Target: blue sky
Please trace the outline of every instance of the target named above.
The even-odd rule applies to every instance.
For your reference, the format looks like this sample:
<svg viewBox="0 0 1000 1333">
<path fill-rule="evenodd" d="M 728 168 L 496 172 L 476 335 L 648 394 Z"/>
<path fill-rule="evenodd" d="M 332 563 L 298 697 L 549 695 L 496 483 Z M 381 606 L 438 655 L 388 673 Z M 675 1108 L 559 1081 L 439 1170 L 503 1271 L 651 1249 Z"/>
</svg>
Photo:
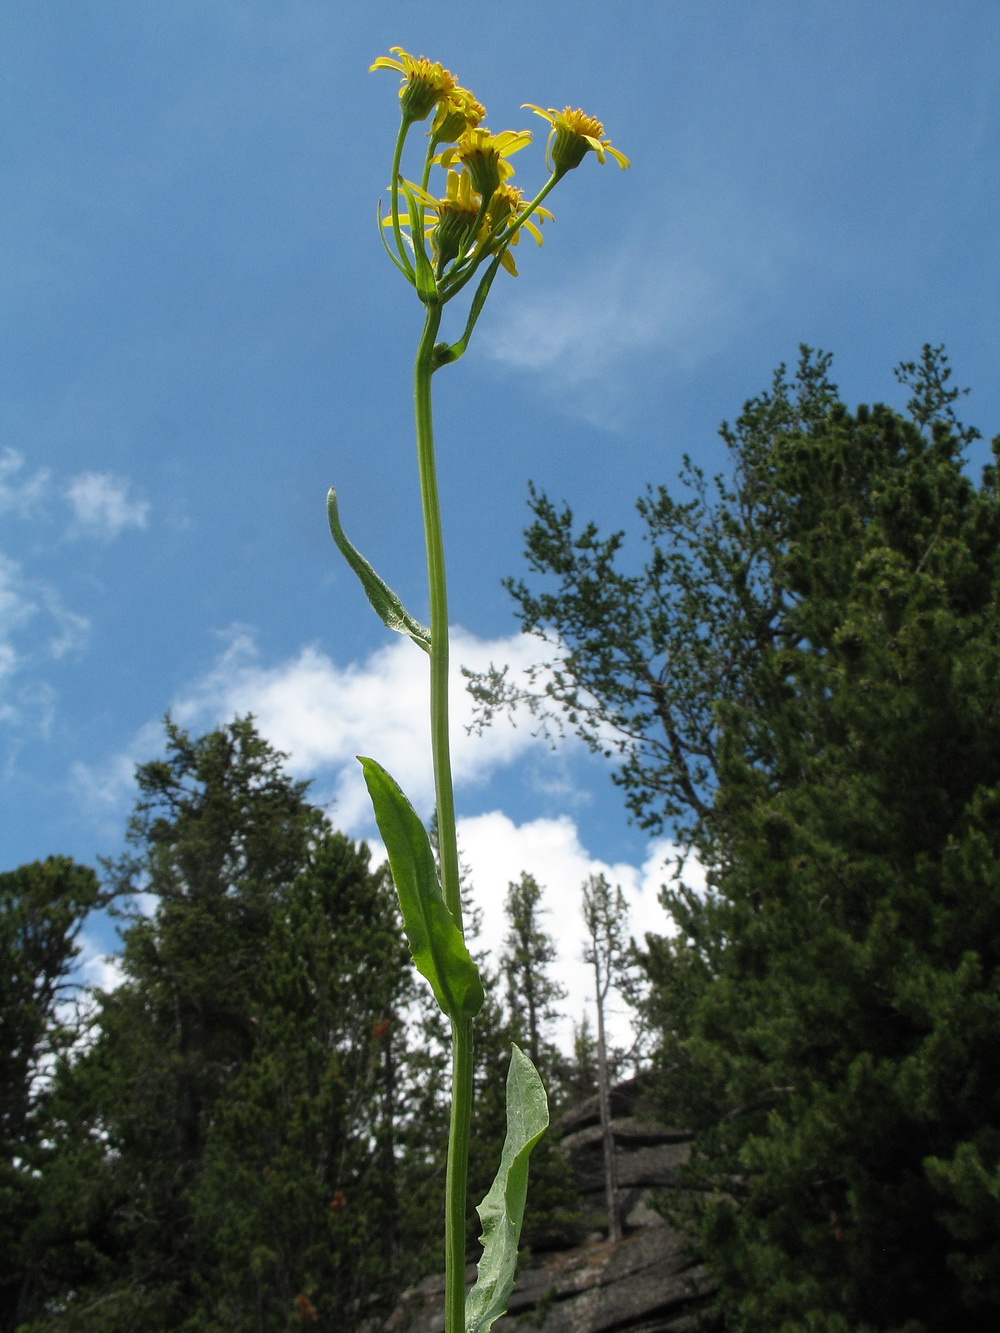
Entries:
<svg viewBox="0 0 1000 1333">
<path fill-rule="evenodd" d="M 457 660 L 530 660 L 499 579 L 519 570 L 528 478 L 603 527 L 631 526 L 633 501 L 647 482 L 672 481 L 687 451 L 710 471 L 725 464 L 716 431 L 805 342 L 830 350 L 845 400 L 904 402 L 891 368 L 927 341 L 946 344 L 959 383 L 973 386 L 962 410 L 988 436 L 1000 429 L 998 211 L 1000 8 L 993 1 L 641 0 L 615 7 L 590 3 L 339 3 L 334 0 L 7 0 L 0 15 L 5 205 L 0 224 L 4 318 L 0 364 L 0 857 L 4 868 L 57 852 L 88 862 L 120 851 L 134 764 L 157 754 L 166 709 L 198 732 L 249 707 L 350 834 L 372 832 L 351 757 L 360 747 L 384 760 L 426 814 L 430 791 L 423 748 L 423 657 L 402 640 L 390 643 L 330 543 L 322 503 L 335 483 L 347 531 L 418 616 L 426 606 L 408 384 L 421 309 L 378 245 L 374 205 L 385 192 L 398 113 L 396 75 L 367 68 L 393 45 L 440 60 L 488 106 L 490 129 L 534 128 L 537 141 L 515 159 L 519 184 L 542 183 L 543 125 L 519 104 L 583 106 L 634 162 L 628 173 L 590 158 L 556 190 L 544 248 L 521 244 L 518 278 L 499 281 L 467 357 L 434 381 Z M 654 926 L 663 848 L 630 827 L 602 765 L 573 747 L 551 754 L 523 727 L 459 745 L 457 768 L 464 845 L 493 930 L 506 877 L 534 868 L 564 923 L 582 875 L 605 866 L 628 887 L 639 926 Z M 565 925 L 566 967 L 580 947 Z"/>
</svg>

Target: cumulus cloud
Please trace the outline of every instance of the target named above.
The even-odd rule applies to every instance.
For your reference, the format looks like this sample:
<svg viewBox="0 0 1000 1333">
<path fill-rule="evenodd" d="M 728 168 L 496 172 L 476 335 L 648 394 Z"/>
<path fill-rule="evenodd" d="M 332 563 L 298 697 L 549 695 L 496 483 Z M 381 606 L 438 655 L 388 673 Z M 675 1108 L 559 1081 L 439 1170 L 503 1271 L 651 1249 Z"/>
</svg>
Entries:
<svg viewBox="0 0 1000 1333">
<path fill-rule="evenodd" d="M 104 473 L 86 472 L 71 479 L 66 491 L 66 497 L 72 509 L 77 533 L 110 541 L 127 528 L 145 528 L 150 505 L 147 501 L 130 497 L 128 481 Z"/>
<path fill-rule="evenodd" d="M 592 1006 L 593 975 L 582 961 L 584 933 L 581 887 L 590 876 L 603 874 L 613 886 L 620 886 L 629 908 L 629 933 L 641 943 L 647 933 L 670 934 L 671 924 L 659 901 L 659 888 L 672 877 L 678 848 L 666 839 L 652 839 L 642 864 L 608 863 L 588 852 L 576 822 L 568 816 L 535 819 L 518 825 L 500 810 L 459 820 L 459 838 L 462 860 L 468 869 L 474 901 L 483 913 L 482 942 L 497 958 L 507 929 L 503 909 L 509 886 L 526 870 L 544 888 L 545 927 L 555 940 L 558 956 L 552 970 L 570 994 L 562 1007 L 566 1015 L 558 1030 L 559 1045 L 568 1050 L 572 1047 L 572 1025 L 586 1010 L 594 1021 Z M 624 1046 L 630 1043 L 627 1017 L 620 1007 L 611 1006 L 611 1038 Z M 692 861 L 685 866 L 685 881 L 695 888 L 705 887 L 702 868 Z"/>
<path fill-rule="evenodd" d="M 236 625 L 213 667 L 171 706 L 176 722 L 196 732 L 230 721 L 235 714 L 253 713 L 260 733 L 289 756 L 288 769 L 297 776 L 313 779 L 316 800 L 332 795 L 336 825 L 355 837 L 368 837 L 377 859 L 385 854 L 376 839 L 370 805 L 355 755 L 371 753 L 395 776 L 423 818 L 430 816 L 434 801 L 426 709 L 426 662 L 419 649 L 400 636 L 360 662 L 341 666 L 314 645 L 273 666 L 262 663 L 251 630 Z M 651 841 L 641 864 L 605 862 L 588 850 L 584 825 L 569 814 L 517 823 L 501 809 L 459 819 L 460 848 L 482 916 L 481 946 L 498 956 L 506 929 L 503 906 L 510 883 L 529 871 L 545 889 L 546 925 L 558 946 L 557 974 L 569 993 L 557 1039 L 568 1050 L 573 1027 L 590 1003 L 592 980 L 582 959 L 581 885 L 591 875 L 603 874 L 622 889 L 630 908 L 629 932 L 641 941 L 646 933 L 665 934 L 672 928 L 659 902 L 659 889 L 672 876 L 678 848 L 664 838 Z M 491 662 L 508 663 L 515 680 L 542 655 L 542 645 L 524 635 L 482 641 L 459 628 L 453 632 L 452 740 L 455 781 L 463 794 L 533 757 L 547 743 L 533 734 L 530 716 L 498 721 L 480 737 L 466 734 L 473 708 L 458 665 L 481 671 Z M 78 765 L 74 772 L 78 797 L 96 813 L 120 820 L 134 795 L 134 766 L 160 751 L 163 733 L 151 722 L 128 749 L 99 770 Z M 615 1041 L 629 1044 L 627 1015 L 619 1010 L 610 1016 Z M 695 888 L 704 886 L 700 866 L 689 862 L 684 879 Z M 561 793 L 570 806 L 574 792 Z"/>
<path fill-rule="evenodd" d="M 371 754 L 391 772 L 422 816 L 430 817 L 434 803 L 427 708 L 427 659 L 408 639 L 396 638 L 361 662 L 342 666 L 314 646 L 305 646 L 293 657 L 273 665 L 262 664 L 251 629 L 235 625 L 226 632 L 226 645 L 211 668 L 170 704 L 174 721 L 197 735 L 251 712 L 262 735 L 288 757 L 287 768 L 294 776 L 313 780 L 312 799 L 331 802 L 336 825 L 355 837 L 371 835 L 376 828 L 356 755 Z M 533 719 L 516 714 L 513 721 L 499 720 L 480 737 L 469 737 L 473 706 L 459 666 L 482 670 L 492 662 L 509 663 L 515 681 L 538 656 L 539 644 L 520 635 L 482 641 L 458 628 L 452 635 L 451 736 L 455 780 L 466 787 L 486 784 L 493 773 L 533 751 L 547 750 L 547 743 L 533 734 Z M 162 751 L 163 735 L 159 721 L 142 727 L 125 750 L 96 765 L 77 763 L 70 773 L 76 800 L 89 816 L 109 829 L 123 818 L 134 795 L 134 768 Z"/>
<path fill-rule="evenodd" d="M 83 984 L 105 991 L 112 991 L 120 984 L 124 978 L 119 959 L 108 953 L 98 940 L 84 931 L 79 938 L 80 954 L 77 965 L 77 974 Z"/>
<path fill-rule="evenodd" d="M 427 719 L 425 658 L 408 640 L 398 637 L 360 663 L 341 666 L 315 647 L 305 647 L 293 658 L 273 666 L 262 665 L 250 630 L 234 626 L 225 649 L 207 675 L 171 708 L 176 721 L 195 730 L 252 711 L 262 734 L 289 756 L 290 771 L 315 780 L 317 792 L 332 791 L 335 822 L 348 833 L 369 838 L 377 857 L 385 854 L 375 839 L 370 804 L 354 755 L 371 753 L 394 775 L 424 819 L 432 813 L 434 798 Z M 569 814 L 517 823 L 498 809 L 458 820 L 460 848 L 483 919 L 481 944 L 497 956 L 506 930 L 503 907 L 509 884 L 527 870 L 544 886 L 548 928 L 557 942 L 557 974 L 570 992 L 557 1038 L 567 1050 L 572 1043 L 572 1027 L 590 1003 L 592 980 L 582 958 L 581 886 L 590 875 L 602 874 L 621 887 L 629 905 L 630 931 L 640 942 L 646 933 L 667 934 L 671 926 L 659 902 L 659 888 L 672 876 L 678 848 L 664 838 L 652 841 L 641 864 L 608 863 L 590 853 L 579 823 Z M 481 672 L 491 662 L 508 664 L 515 680 L 544 654 L 541 643 L 521 634 L 483 641 L 459 628 L 453 631 L 451 701 L 453 767 L 459 791 L 485 786 L 491 776 L 522 763 L 546 743 L 533 734 L 530 716 L 498 721 L 481 736 L 467 735 L 473 705 L 458 669 L 460 664 Z M 610 1017 L 615 1040 L 628 1045 L 627 1018 L 621 1010 Z M 702 868 L 689 862 L 684 877 L 694 887 L 704 887 Z"/>
<path fill-rule="evenodd" d="M 181 726 L 204 727 L 252 711 L 262 734 L 290 756 L 289 768 L 298 775 L 317 778 L 317 790 L 331 790 L 338 826 L 359 834 L 373 829 L 369 801 L 355 755 L 372 755 L 396 778 L 422 816 L 430 815 L 434 799 L 427 706 L 426 657 L 407 639 L 398 637 L 360 664 L 341 666 L 315 647 L 306 646 L 293 658 L 270 668 L 261 664 L 250 632 L 236 627 L 230 633 L 230 643 L 211 672 L 171 708 Z M 451 740 L 455 781 L 466 786 L 484 783 L 495 769 L 546 743 L 533 736 L 530 720 L 515 715 L 514 722 L 499 720 L 480 737 L 470 738 L 466 729 L 472 718 L 472 702 L 458 667 L 484 670 L 491 661 L 508 663 L 517 675 L 539 656 L 539 644 L 521 635 L 483 641 L 458 628 L 452 637 Z"/>
</svg>

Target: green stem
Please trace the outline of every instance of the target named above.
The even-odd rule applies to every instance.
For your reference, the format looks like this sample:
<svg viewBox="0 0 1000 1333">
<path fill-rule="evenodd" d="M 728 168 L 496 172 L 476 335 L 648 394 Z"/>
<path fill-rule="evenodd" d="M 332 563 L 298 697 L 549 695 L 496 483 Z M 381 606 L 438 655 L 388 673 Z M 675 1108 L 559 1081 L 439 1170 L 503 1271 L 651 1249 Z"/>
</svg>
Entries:
<svg viewBox="0 0 1000 1333">
<path fill-rule="evenodd" d="M 508 235 L 504 237 L 505 241 L 510 238 L 531 216 L 540 206 L 542 202 L 552 190 L 566 172 L 553 172 L 549 179 L 528 206 L 517 218 L 511 227 Z"/>
<path fill-rule="evenodd" d="M 427 301 L 425 322 L 415 361 L 414 396 L 420 484 L 427 553 L 431 641 L 430 661 L 431 733 L 438 827 L 438 848 L 444 901 L 461 931 L 462 916 L 448 721 L 448 679 L 449 657 L 447 598 L 442 533 L 434 451 L 431 392 L 431 378 L 435 367 L 434 346 L 441 319 L 440 302 Z M 465 1281 L 465 1245 L 468 1162 L 472 1104 L 473 1054 L 472 1023 L 468 1020 L 453 1020 L 451 1113 L 446 1184 L 445 1251 L 445 1333 L 464 1333 Z"/>
<path fill-rule="evenodd" d="M 472 1021 L 452 1020 L 452 1095 L 446 1182 L 445 1248 L 445 1333 L 464 1333 L 465 1309 L 466 1230 L 469 1152 L 473 1090 L 473 1046 Z"/>
<path fill-rule="evenodd" d="M 510 244 L 511 239 L 538 208 L 566 172 L 558 174 L 554 172 L 538 194 L 527 207 L 506 230 L 501 229 L 490 238 L 490 249 L 486 252 L 497 255 Z M 440 287 L 443 301 L 450 300 L 469 282 L 485 256 L 481 251 L 467 260 L 456 260 L 444 274 Z M 493 248 L 499 240 L 499 247 Z"/>
<path fill-rule="evenodd" d="M 391 218 L 397 251 L 405 271 L 410 280 L 414 280 L 413 268 L 409 261 L 402 236 L 399 214 L 398 192 L 401 157 L 406 137 L 412 122 L 403 116 L 399 129 L 395 146 L 391 170 Z"/>
<path fill-rule="evenodd" d="M 444 357 L 438 354 L 439 364 L 448 364 L 457 360 L 464 354 L 487 297 L 493 281 L 499 269 L 503 254 L 498 254 L 492 260 L 486 272 L 481 279 L 470 307 L 465 329 L 461 338 L 447 349 Z"/>
<path fill-rule="evenodd" d="M 445 902 L 457 925 L 462 929 L 462 911 L 459 881 L 455 812 L 450 757 L 448 693 L 449 650 L 447 597 L 442 532 L 435 462 L 431 399 L 431 378 L 435 364 L 434 345 L 441 318 L 440 303 L 428 302 L 424 328 L 416 356 L 414 375 L 414 394 L 419 473 L 427 558 L 431 632 L 430 691 L 431 741 L 434 774 L 442 889 Z"/>
</svg>

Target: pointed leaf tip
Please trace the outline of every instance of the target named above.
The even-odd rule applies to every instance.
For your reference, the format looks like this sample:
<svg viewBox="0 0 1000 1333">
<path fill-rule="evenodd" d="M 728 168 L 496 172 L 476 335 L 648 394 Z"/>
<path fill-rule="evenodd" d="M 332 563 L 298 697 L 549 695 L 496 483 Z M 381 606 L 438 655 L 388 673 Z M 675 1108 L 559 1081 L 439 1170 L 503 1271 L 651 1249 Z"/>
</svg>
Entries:
<svg viewBox="0 0 1000 1333">
<path fill-rule="evenodd" d="M 340 522 L 336 490 L 331 486 L 327 498 L 327 514 L 332 537 L 339 550 L 360 581 L 369 601 L 385 625 L 393 631 L 407 635 L 426 652 L 430 652 L 430 631 L 407 612 L 401 601 L 348 539 Z"/>
<path fill-rule="evenodd" d="M 376 821 L 385 844 L 403 918 L 404 929 L 415 966 L 430 983 L 443 1013 L 455 1019 L 471 1019 L 481 1009 L 485 995 L 477 967 L 470 955 L 463 936 L 444 901 L 428 836 L 415 811 L 398 785 L 375 760 L 358 755 L 374 809 Z"/>
</svg>

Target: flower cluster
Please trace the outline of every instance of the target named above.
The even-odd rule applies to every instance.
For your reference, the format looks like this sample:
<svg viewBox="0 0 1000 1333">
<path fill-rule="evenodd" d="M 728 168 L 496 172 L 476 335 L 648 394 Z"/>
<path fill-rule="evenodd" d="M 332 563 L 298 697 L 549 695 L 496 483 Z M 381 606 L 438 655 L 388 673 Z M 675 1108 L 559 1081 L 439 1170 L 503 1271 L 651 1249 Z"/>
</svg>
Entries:
<svg viewBox="0 0 1000 1333">
<path fill-rule="evenodd" d="M 601 122 L 579 110 L 557 111 L 524 104 L 552 125 L 545 157 L 551 174 L 539 193 L 529 201 L 511 181 L 514 170 L 509 158 L 532 142 L 530 130 L 493 132 L 484 125 L 485 107 L 440 64 L 393 47 L 391 56 L 379 57 L 370 69 L 392 69 L 402 74 L 400 93 L 401 122 L 392 171 L 390 214 L 380 219 L 382 227 L 392 230 L 394 248 L 386 247 L 395 264 L 413 284 L 424 302 L 443 303 L 463 287 L 484 261 L 490 260 L 485 279 L 486 290 L 499 266 L 516 276 L 517 270 L 510 252 L 524 229 L 541 245 L 540 224 L 553 216 L 541 203 L 557 182 L 592 150 L 602 164 L 609 155 L 624 169 L 630 161 L 608 142 Z M 411 126 L 432 116 L 420 182 L 402 177 L 400 169 L 404 141 Z M 445 171 L 443 196 L 429 189 L 434 167 Z"/>
</svg>

